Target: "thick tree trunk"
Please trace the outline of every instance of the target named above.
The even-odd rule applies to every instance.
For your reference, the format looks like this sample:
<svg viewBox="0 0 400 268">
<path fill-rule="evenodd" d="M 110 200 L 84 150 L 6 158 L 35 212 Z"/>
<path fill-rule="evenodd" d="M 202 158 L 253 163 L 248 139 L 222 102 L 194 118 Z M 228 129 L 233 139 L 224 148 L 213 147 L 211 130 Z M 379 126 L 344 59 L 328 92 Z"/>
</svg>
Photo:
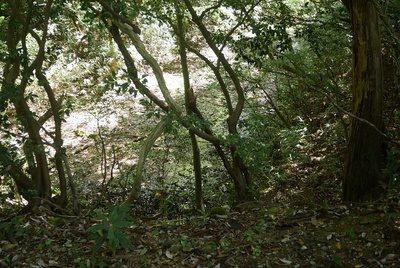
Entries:
<svg viewBox="0 0 400 268">
<path fill-rule="evenodd" d="M 378 21 L 378 15 L 375 7 L 374 1 L 358 0 L 352 0 L 349 6 L 352 18 L 353 40 L 353 79 L 352 92 L 353 100 L 352 104 L 353 108 L 353 113 L 357 116 L 368 121 L 377 127 L 381 132 L 383 128 L 382 111 L 382 93 L 383 83 L 381 46 Z M 380 178 L 380 163 L 382 136 L 373 128 L 367 124 L 352 117 L 351 122 L 351 128 L 346 157 L 345 162 L 345 170 L 343 188 L 343 199 L 346 201 L 357 201 L 371 197 Z"/>
</svg>

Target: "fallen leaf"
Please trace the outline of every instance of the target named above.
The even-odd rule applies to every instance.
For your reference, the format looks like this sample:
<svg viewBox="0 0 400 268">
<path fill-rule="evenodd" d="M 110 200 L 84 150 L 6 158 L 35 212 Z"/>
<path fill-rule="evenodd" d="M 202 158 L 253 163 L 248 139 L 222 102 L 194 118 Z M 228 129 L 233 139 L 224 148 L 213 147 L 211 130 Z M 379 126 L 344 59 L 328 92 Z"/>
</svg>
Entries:
<svg viewBox="0 0 400 268">
<path fill-rule="evenodd" d="M 381 258 L 380 263 L 384 264 L 388 263 L 396 258 L 398 256 L 395 254 L 390 254 L 386 255 L 382 260 Z"/>
<path fill-rule="evenodd" d="M 230 266 L 234 266 L 235 262 L 235 259 L 233 257 L 229 257 L 231 258 L 226 259 L 225 264 Z"/>
<path fill-rule="evenodd" d="M 280 261 L 288 265 L 292 264 L 292 261 L 284 259 L 280 259 Z"/>
<path fill-rule="evenodd" d="M 344 259 L 348 257 L 348 253 L 346 252 L 339 252 L 333 255 L 337 258 Z"/>
<path fill-rule="evenodd" d="M 168 250 L 166 250 L 165 254 L 168 259 L 172 259 L 173 258 L 173 254 Z"/>
<path fill-rule="evenodd" d="M 168 264 L 172 261 L 169 259 L 165 260 L 160 264 Z"/>
<path fill-rule="evenodd" d="M 354 257 L 357 259 L 363 257 L 364 254 L 362 253 L 360 253 L 356 256 Z"/>
<path fill-rule="evenodd" d="M 312 218 L 311 216 L 311 222 L 314 226 L 318 227 L 320 224 L 316 217 L 317 216 L 313 216 Z"/>
</svg>

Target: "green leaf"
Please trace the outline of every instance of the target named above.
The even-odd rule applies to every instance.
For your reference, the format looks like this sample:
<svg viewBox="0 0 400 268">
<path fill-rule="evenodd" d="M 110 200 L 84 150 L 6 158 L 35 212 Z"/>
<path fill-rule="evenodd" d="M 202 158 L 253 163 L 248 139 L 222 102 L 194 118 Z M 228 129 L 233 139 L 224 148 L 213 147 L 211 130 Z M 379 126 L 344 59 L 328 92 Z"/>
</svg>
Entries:
<svg viewBox="0 0 400 268">
<path fill-rule="evenodd" d="M 101 213 L 98 214 L 98 215 L 101 220 L 105 223 L 108 223 L 109 221 L 106 216 Z"/>
<path fill-rule="evenodd" d="M 146 254 L 148 250 L 147 248 L 143 248 L 140 252 L 140 256 L 142 256 Z"/>
<path fill-rule="evenodd" d="M 114 226 L 119 228 L 124 227 L 129 227 L 133 225 L 131 222 L 125 221 L 121 221 L 116 223 L 115 222 Z"/>
<path fill-rule="evenodd" d="M 99 239 L 97 239 L 94 246 L 93 251 L 96 252 L 100 249 L 101 245 L 106 241 L 106 237 L 105 236 L 103 237 L 99 237 Z"/>
<path fill-rule="evenodd" d="M 4 223 L 0 223 L 0 229 L 2 229 L 7 227 L 12 224 L 8 223 L 10 222 L 2 222 Z"/>
<path fill-rule="evenodd" d="M 115 231 L 116 231 L 114 227 L 111 227 L 108 232 L 107 239 L 108 237 L 109 241 L 114 241 L 115 239 Z"/>
<path fill-rule="evenodd" d="M 116 234 L 115 232 L 115 236 L 116 236 L 118 240 L 121 245 L 122 248 L 127 248 L 125 247 L 130 246 L 132 245 L 129 239 L 119 230 L 117 230 Z"/>
<path fill-rule="evenodd" d="M 85 231 L 88 232 L 95 232 L 99 230 L 107 230 L 108 228 L 108 226 L 107 225 L 102 223 L 103 224 L 97 224 L 90 227 Z"/>
</svg>

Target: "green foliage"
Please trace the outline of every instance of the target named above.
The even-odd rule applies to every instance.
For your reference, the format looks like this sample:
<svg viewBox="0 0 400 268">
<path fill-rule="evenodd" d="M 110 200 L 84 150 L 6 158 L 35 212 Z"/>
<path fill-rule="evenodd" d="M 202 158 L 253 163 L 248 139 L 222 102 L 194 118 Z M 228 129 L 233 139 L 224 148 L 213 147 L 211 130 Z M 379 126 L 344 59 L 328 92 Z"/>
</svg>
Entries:
<svg viewBox="0 0 400 268">
<path fill-rule="evenodd" d="M 259 257 L 262 253 L 262 250 L 261 245 L 254 245 L 256 246 L 251 246 L 252 255 L 253 259 L 255 259 Z"/>
<path fill-rule="evenodd" d="M 208 212 L 208 216 L 222 215 L 226 215 L 229 211 L 229 207 L 230 206 L 226 205 L 222 207 L 216 207 L 210 208 L 212 209 Z"/>
<path fill-rule="evenodd" d="M 136 79 L 137 78 L 133 78 L 127 74 L 128 73 L 125 69 L 124 71 L 126 74 L 119 76 L 118 75 L 113 69 L 111 72 L 103 81 L 106 85 L 102 88 L 102 92 L 100 91 L 101 94 L 110 90 L 115 90 L 119 94 L 123 94 L 127 93 L 131 94 L 135 97 L 137 96 L 137 92 L 138 92 L 130 80 Z"/>
<path fill-rule="evenodd" d="M 65 220 L 62 218 L 54 217 L 56 218 L 53 218 L 49 219 L 49 223 L 50 223 L 55 226 L 59 227 L 65 224 Z"/>
<path fill-rule="evenodd" d="M 398 180 L 399 179 L 395 177 L 398 175 L 399 175 L 400 167 L 400 163 L 399 165 L 398 159 L 400 155 L 400 150 L 396 148 L 391 148 L 391 149 L 387 151 L 387 155 L 386 160 L 387 162 L 385 175 L 389 177 L 390 181 L 394 182 Z"/>
<path fill-rule="evenodd" d="M 0 228 L 12 227 L 13 228 L 17 226 L 25 225 L 24 224 L 24 223 L 22 220 L 21 222 L 22 216 L 16 216 L 11 219 L 11 221 L 7 222 L 0 223 Z"/>
<path fill-rule="evenodd" d="M 44 241 L 45 242 L 40 244 L 36 247 L 40 250 L 47 249 L 51 247 L 52 241 L 53 240 L 47 239 Z"/>
<path fill-rule="evenodd" d="M 352 240 L 354 240 L 356 236 L 356 227 L 352 226 L 350 227 L 348 227 L 346 231 L 347 236 Z"/>
<path fill-rule="evenodd" d="M 175 237 L 174 240 L 175 243 L 172 247 L 172 251 L 180 251 L 178 250 L 186 251 L 190 251 L 192 250 L 199 245 L 199 243 L 198 239 L 189 237 L 184 235 L 183 235 L 179 237 Z"/>
<path fill-rule="evenodd" d="M 126 106 L 115 109 L 115 104 L 108 101 L 113 94 L 138 96 L 131 78 L 123 68 L 123 60 L 116 45 L 111 42 L 107 29 L 115 17 L 103 11 L 96 12 L 89 6 L 98 4 L 86 0 L 77 2 L 57 3 L 54 7 L 46 48 L 46 60 L 43 67 L 50 75 L 57 97 L 66 96 L 68 102 L 63 104 L 62 114 L 66 115 L 73 110 L 90 110 L 96 119 L 103 118 L 106 114 L 126 111 L 131 121 L 117 129 L 98 128 L 102 135 L 75 131 L 77 135 L 84 140 L 92 138 L 97 150 L 89 156 L 87 161 L 76 156 L 75 172 L 87 168 L 82 174 L 99 174 L 95 170 L 101 165 L 104 182 L 111 174 L 104 169 L 115 166 L 137 154 L 140 144 L 134 142 L 145 138 L 148 131 L 148 118 L 156 122 L 163 116 L 170 116 L 174 121 L 167 127 L 165 139 L 157 141 L 157 150 L 151 151 L 145 176 L 150 187 L 146 190 L 147 200 L 166 213 L 183 211 L 191 207 L 194 190 L 190 146 L 186 130 L 181 125 L 191 125 L 201 130 L 211 128 L 222 141 L 223 149 L 235 148 L 235 155 L 243 158 L 255 180 L 251 186 L 256 194 L 266 184 L 291 180 L 285 173 L 286 164 L 296 161 L 309 164 L 310 158 L 305 152 L 314 145 L 316 130 L 328 133 L 324 145 L 333 147 L 344 143 L 346 138 L 345 130 L 347 122 L 330 101 L 314 89 L 330 95 L 339 106 L 349 108 L 349 65 L 351 58 L 349 47 L 349 27 L 345 20 L 348 15 L 340 1 L 323 2 L 301 1 L 251 1 L 233 0 L 216 2 L 194 1 L 193 4 L 202 18 L 214 41 L 223 48 L 229 47 L 236 59 L 236 71 L 246 91 L 246 105 L 239 124 L 239 135 L 227 134 L 225 120 L 228 115 L 218 83 L 210 76 L 199 86 L 194 84 L 198 105 L 205 119 L 201 119 L 193 114 L 181 116 L 174 114 L 165 114 L 150 101 L 142 98 L 139 102 L 146 108 L 144 116 L 134 108 Z M 107 4 L 111 5 L 117 13 L 140 25 L 143 32 L 141 36 L 149 50 L 169 71 L 178 69 L 169 66 L 180 66 L 176 56 L 176 45 L 171 37 L 176 21 L 173 1 L 147 1 L 143 3 L 108 0 Z M 207 208 L 221 206 L 232 197 L 233 187 L 212 146 L 201 140 L 203 191 Z M 13 85 L 0 93 L 0 123 L 6 140 L 0 144 L 0 161 L 3 167 L 13 162 L 24 171 L 28 161 L 22 158 L 21 147 L 25 138 L 13 136 L 12 129 L 21 129 L 10 106 L 18 101 L 18 86 Z M 47 108 L 45 92 L 37 88 L 42 85 L 32 80 L 25 98 L 35 107 L 32 117 L 39 118 Z M 187 43 L 202 52 L 204 41 L 199 31 L 194 26 L 185 7 L 178 1 L 183 14 Z M 0 36 L 6 37 L 9 4 L 2 4 L 0 18 Z M 391 23 L 398 25 L 397 3 L 388 0 L 385 11 Z M 27 52 L 20 48 L 25 61 L 31 60 L 24 54 L 34 55 L 38 49 L 31 37 L 27 44 Z M 148 66 L 133 54 L 144 83 L 148 74 Z M 10 59 L 5 43 L 0 42 L 0 67 Z M 128 192 L 133 175 L 122 184 L 119 179 L 112 181 Z M 35 10 L 33 21 L 40 25 L 42 14 L 37 14 L 39 6 Z M 386 171 L 395 179 L 395 160 Z M 336 173 L 340 172 L 339 159 L 331 164 Z M 12 192 L 0 194 L 3 200 L 14 197 Z M 83 175 L 78 178 L 83 183 L 93 178 Z M 2 184 L 12 187 L 9 178 L 4 178 Z M 121 137 L 132 140 L 120 145 Z M 189 58 L 194 67 L 203 66 Z M 155 199 L 154 193 L 162 193 L 161 198 Z M 122 167 L 118 175 L 122 178 L 124 174 Z M 278 110 L 282 113 L 282 118 L 277 117 Z"/>
<path fill-rule="evenodd" d="M 115 255 L 117 249 L 124 249 L 132 245 L 126 236 L 122 232 L 121 228 L 133 226 L 129 220 L 133 219 L 129 216 L 130 206 L 128 205 L 116 205 L 113 207 L 108 207 L 111 212 L 108 216 L 99 211 L 97 214 L 98 218 L 103 222 L 90 227 L 85 231 L 90 232 L 94 233 L 89 237 L 96 240 L 94 247 L 94 252 L 98 251 L 104 242 L 108 241 L 110 248 Z"/>
<path fill-rule="evenodd" d="M 256 234 L 250 229 L 248 230 L 247 230 L 240 234 L 240 240 L 246 241 L 248 242 L 252 242 L 253 240 L 253 238 Z"/>
<path fill-rule="evenodd" d="M 275 1 L 273 2 L 266 2 L 260 5 L 260 9 L 246 19 L 246 29 L 251 29 L 247 33 L 246 30 L 240 33 L 240 37 L 234 44 L 234 50 L 237 54 L 237 58 L 241 58 L 258 67 L 264 66 L 266 58 L 279 56 L 286 51 L 292 50 L 292 39 L 289 33 L 289 29 L 293 27 L 294 23 L 290 8 L 282 1 Z M 259 16 L 259 13 L 264 13 L 263 16 Z M 269 14 L 267 17 L 265 13 Z"/>
<path fill-rule="evenodd" d="M 139 259 L 140 263 L 145 264 L 149 263 L 149 259 L 146 256 L 147 251 L 148 253 L 148 249 L 146 248 L 144 248 L 140 251 L 139 256 L 140 256 Z"/>
<path fill-rule="evenodd" d="M 3 229 L 8 229 L 7 232 L 10 232 L 13 236 L 18 237 L 27 237 L 32 234 L 32 227 L 29 225 L 25 225 L 25 222 L 22 221 L 22 216 L 15 216 L 8 222 L 4 222 L 0 223 L 0 230 Z"/>
</svg>

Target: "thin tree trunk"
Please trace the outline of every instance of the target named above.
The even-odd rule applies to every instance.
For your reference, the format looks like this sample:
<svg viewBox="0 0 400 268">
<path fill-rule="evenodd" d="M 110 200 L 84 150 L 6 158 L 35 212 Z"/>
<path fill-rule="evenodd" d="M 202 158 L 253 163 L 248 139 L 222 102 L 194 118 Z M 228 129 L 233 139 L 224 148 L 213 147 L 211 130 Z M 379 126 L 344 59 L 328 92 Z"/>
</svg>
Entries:
<svg viewBox="0 0 400 268">
<path fill-rule="evenodd" d="M 175 9 L 177 20 L 179 52 L 180 52 L 182 72 L 184 81 L 185 105 L 186 111 L 188 115 L 194 114 L 194 111 L 198 110 L 196 103 L 195 96 L 190 84 L 189 72 L 185 43 L 185 34 L 182 20 L 183 20 L 180 8 L 178 5 L 177 1 L 174 1 Z M 192 148 L 193 169 L 195 177 L 195 202 L 197 210 L 204 210 L 203 198 L 202 193 L 202 184 L 201 163 L 201 159 L 200 150 L 197 139 L 196 135 L 193 131 L 189 130 L 189 132 Z"/>
<path fill-rule="evenodd" d="M 110 31 L 123 56 L 129 73 L 133 78 L 132 80 L 138 90 L 144 94 L 166 112 L 173 112 L 178 116 L 182 114 L 180 107 L 170 95 L 164 81 L 162 71 L 155 59 L 148 53 L 139 37 L 128 25 L 115 21 L 115 26 L 111 26 Z M 236 191 L 238 202 L 247 199 L 250 195 L 247 189 L 250 177 L 246 167 L 240 157 L 236 155 L 234 146 L 230 147 L 231 153 L 234 159 L 232 166 L 221 148 L 221 140 L 213 135 L 210 129 L 201 130 L 185 122 L 181 122 L 183 126 L 196 135 L 212 143 L 216 149 L 223 162 L 225 167 L 235 183 L 237 191 Z M 118 29 L 127 34 L 138 51 L 149 64 L 153 70 L 157 79 L 161 91 L 164 97 L 165 102 L 156 97 L 154 93 L 150 92 L 140 81 L 137 75 L 137 71 L 134 62 L 125 46 Z M 231 76 L 239 97 L 235 108 L 230 115 L 227 121 L 230 133 L 236 135 L 237 133 L 236 124 L 242 110 L 244 102 L 244 95 L 238 79 L 233 70 L 225 58 L 223 61 L 224 68 L 228 69 L 227 73 Z M 190 104 L 190 108 L 201 120 L 203 118 L 195 105 Z M 134 194 L 127 199 L 134 200 Z M 224 58 L 221 52 L 218 55 Z"/>
<path fill-rule="evenodd" d="M 55 136 L 53 137 L 54 141 L 54 148 L 56 152 L 55 157 L 55 161 L 57 172 L 58 172 L 59 186 L 61 194 L 59 199 L 57 200 L 59 205 L 62 207 L 66 207 L 68 200 L 67 187 L 66 176 L 63 163 L 62 156 L 64 153 L 62 149 L 63 141 L 62 139 L 61 126 L 62 121 L 60 115 L 60 106 L 54 95 L 53 89 L 51 88 L 50 84 L 45 76 L 42 72 L 40 68 L 36 68 L 36 75 L 39 81 L 39 84 L 44 87 L 45 91 L 46 91 L 51 108 L 55 126 Z"/>
<path fill-rule="evenodd" d="M 134 179 L 133 186 L 129 196 L 125 202 L 125 204 L 131 204 L 138 199 L 141 190 L 142 178 L 142 174 L 145 163 L 148 153 L 156 140 L 160 137 L 163 132 L 165 128 L 171 121 L 167 119 L 162 119 L 164 120 L 160 121 L 150 134 L 148 136 L 142 146 L 139 154 L 139 158 L 136 170 L 136 175 Z"/>
<path fill-rule="evenodd" d="M 193 21 L 201 32 L 205 40 L 216 56 L 221 63 L 233 84 L 237 95 L 237 101 L 235 106 L 227 119 L 228 132 L 233 135 L 238 135 L 237 124 L 243 110 L 245 98 L 243 89 L 236 73 L 222 52 L 215 43 L 210 33 L 202 22 L 202 18 L 198 16 L 192 5 L 190 0 L 183 0 L 190 14 Z M 235 145 L 230 146 L 232 160 L 232 168 L 234 175 L 232 179 L 234 180 L 237 199 L 240 202 L 249 198 L 251 195 L 248 189 L 250 182 L 250 175 L 245 164 L 244 163 L 242 158 L 236 153 L 237 149 Z"/>
</svg>

